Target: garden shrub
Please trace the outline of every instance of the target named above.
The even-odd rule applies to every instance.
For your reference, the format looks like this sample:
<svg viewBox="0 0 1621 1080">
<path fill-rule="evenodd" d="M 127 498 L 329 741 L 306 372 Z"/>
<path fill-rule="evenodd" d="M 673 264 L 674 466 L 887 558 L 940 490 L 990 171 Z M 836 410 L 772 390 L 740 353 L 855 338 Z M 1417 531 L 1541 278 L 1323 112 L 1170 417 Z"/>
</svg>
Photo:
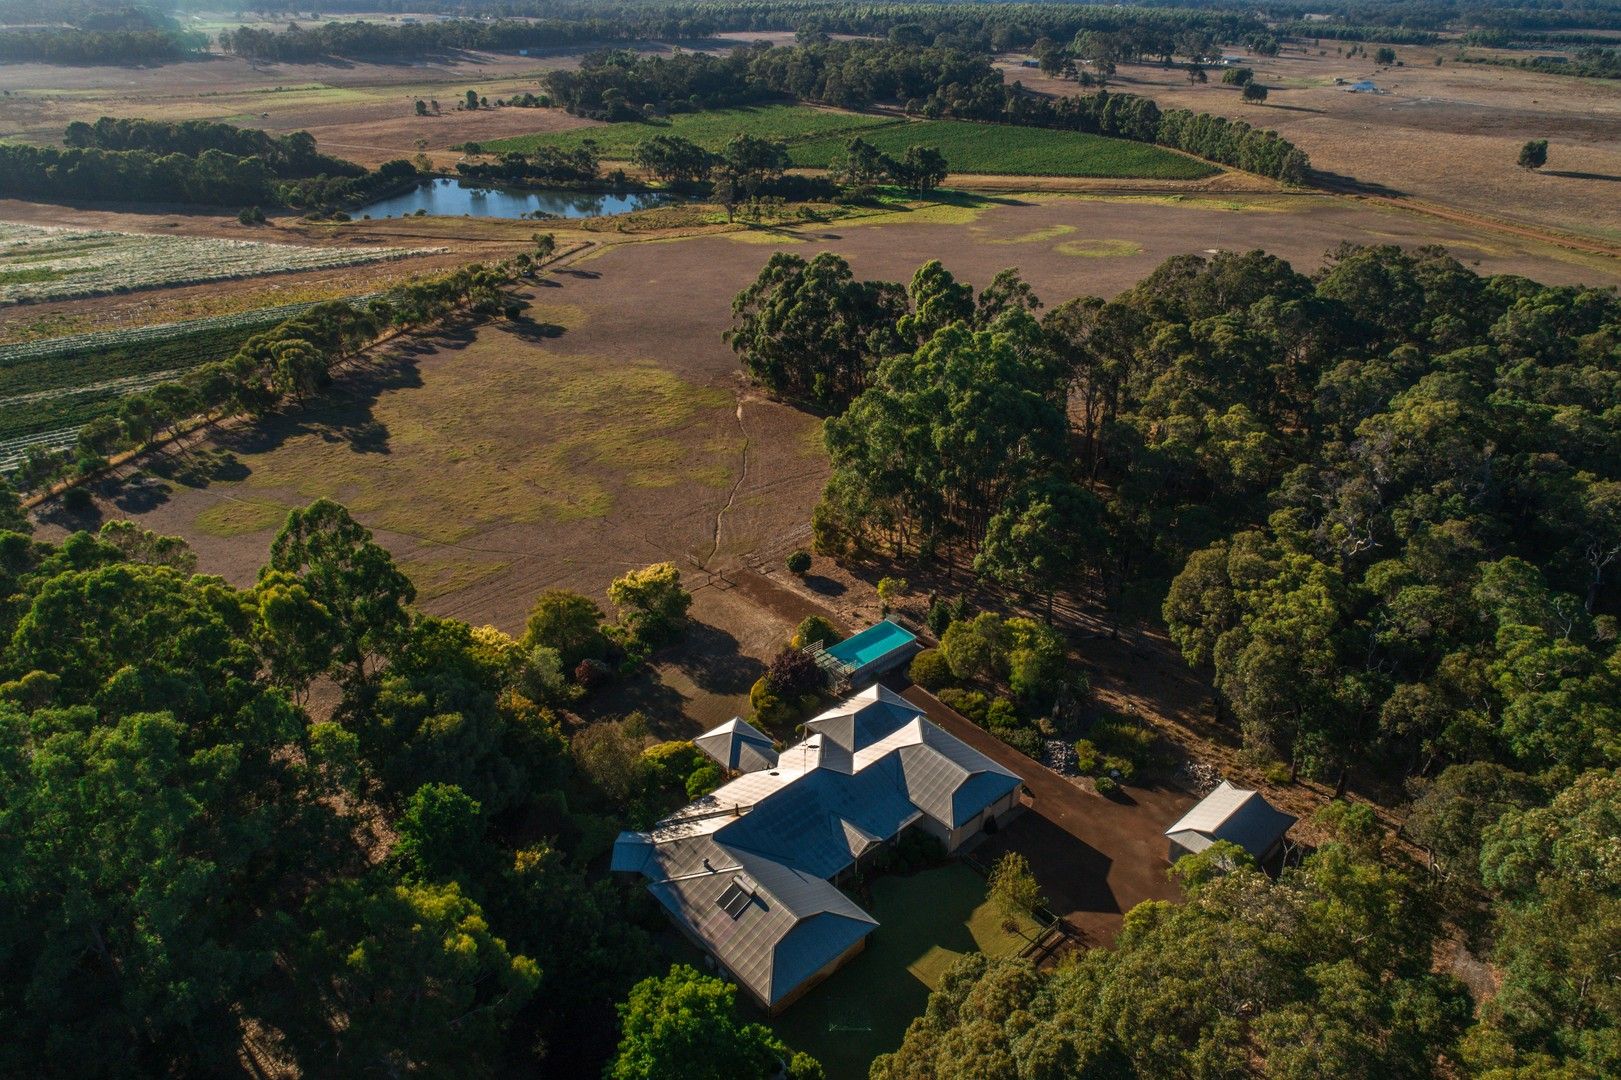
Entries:
<svg viewBox="0 0 1621 1080">
<path fill-rule="evenodd" d="M 924 649 L 913 658 L 909 667 L 909 675 L 913 683 L 927 690 L 936 691 L 949 686 L 953 678 L 949 663 L 939 649 Z"/>
<path fill-rule="evenodd" d="M 963 680 L 984 680 L 993 677 L 1001 668 L 1006 658 L 1008 639 L 1006 627 L 999 615 L 987 612 L 968 620 L 959 620 L 952 623 L 941 639 L 941 647 L 954 675 Z"/>
<path fill-rule="evenodd" d="M 1138 768 L 1135 762 L 1128 758 L 1112 755 L 1105 755 L 1101 762 L 1101 771 L 1105 774 L 1110 775 L 1119 774 L 1116 778 L 1123 783 L 1130 783 L 1135 780 Z"/>
<path fill-rule="evenodd" d="M 820 640 L 824 646 L 831 646 L 841 641 L 842 637 L 829 621 L 821 616 L 812 615 L 803 620 L 796 629 L 790 643 L 793 648 L 800 649 Z"/>
<path fill-rule="evenodd" d="M 754 712 L 754 720 L 758 726 L 769 729 L 773 728 L 780 729 L 790 726 L 800 713 L 798 699 L 784 697 L 774 692 L 769 684 L 769 675 L 764 675 L 753 684 L 750 693 L 750 702 Z"/>
<path fill-rule="evenodd" d="M 1080 739 L 1075 743 L 1074 748 L 1076 756 L 1076 768 L 1082 775 L 1092 775 L 1098 772 L 1101 759 L 1095 744 L 1090 739 Z"/>
<path fill-rule="evenodd" d="M 812 558 L 809 552 L 802 550 L 795 550 L 788 555 L 786 561 L 786 568 L 795 575 L 804 575 L 811 568 Z"/>
<path fill-rule="evenodd" d="M 1107 776 L 1099 776 L 1094 781 L 1094 786 L 1099 795 L 1111 798 L 1119 792 L 1119 786 L 1114 780 Z"/>
<path fill-rule="evenodd" d="M 710 762 L 698 767 L 685 778 L 685 791 L 689 800 L 697 799 L 717 788 L 723 780 L 723 773 L 717 764 Z"/>
<path fill-rule="evenodd" d="M 1014 727 L 993 725 L 989 729 L 992 734 L 1011 747 L 1032 758 L 1040 760 L 1042 752 L 1042 740 L 1039 732 L 1029 726 Z"/>
<path fill-rule="evenodd" d="M 770 692 L 785 700 L 796 701 L 807 696 L 813 696 L 825 687 L 826 681 L 825 675 L 812 656 L 796 648 L 788 647 L 778 652 L 770 662 L 764 677 Z"/>
<path fill-rule="evenodd" d="M 1156 754 L 1157 736 L 1150 727 L 1122 718 L 1110 717 L 1096 722 L 1088 733 L 1089 738 L 1104 756 L 1129 761 L 1135 769 L 1145 768 L 1153 762 Z"/>
<path fill-rule="evenodd" d="M 1018 714 L 1014 704 L 1006 698 L 998 697 L 990 701 L 986 709 L 985 724 L 989 728 L 1022 726 L 1025 722 Z"/>
<path fill-rule="evenodd" d="M 954 617 L 954 610 L 952 604 L 943 598 L 936 598 L 930 605 L 925 618 L 925 623 L 928 629 L 937 639 L 942 636 L 949 627 Z"/>
<path fill-rule="evenodd" d="M 1006 661 L 1011 689 L 1020 701 L 1036 709 L 1050 709 L 1066 676 L 1066 648 L 1061 635 L 1049 626 L 1024 617 L 1006 620 L 1005 627 L 1010 642 Z"/>
<path fill-rule="evenodd" d="M 1281 761 L 1274 761 L 1267 764 L 1262 771 L 1263 778 L 1273 784 L 1287 784 L 1292 782 L 1292 769 L 1288 763 Z"/>
<path fill-rule="evenodd" d="M 984 726 L 989 701 L 983 692 L 956 688 L 947 688 L 939 693 L 939 699 L 945 704 L 979 726 Z"/>
</svg>

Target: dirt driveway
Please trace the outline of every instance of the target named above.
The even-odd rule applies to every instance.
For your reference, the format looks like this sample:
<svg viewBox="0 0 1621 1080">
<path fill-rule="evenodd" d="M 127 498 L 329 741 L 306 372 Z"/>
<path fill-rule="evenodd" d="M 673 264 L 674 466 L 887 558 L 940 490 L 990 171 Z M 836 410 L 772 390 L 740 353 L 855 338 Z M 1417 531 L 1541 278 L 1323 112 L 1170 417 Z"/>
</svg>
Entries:
<svg viewBox="0 0 1621 1080">
<path fill-rule="evenodd" d="M 1024 853 L 1048 900 L 1050 909 L 1068 925 L 1074 937 L 1085 946 L 1109 945 L 1119 931 L 1124 912 L 1146 899 L 1179 899 L 1179 892 L 1166 875 L 1169 868 L 1163 832 L 1194 804 L 1194 796 L 1174 789 L 1123 788 L 1116 801 L 1099 797 L 1015 750 L 944 705 L 930 693 L 900 680 L 891 685 L 933 722 L 1020 776 L 1033 796 L 1029 810 L 975 848 L 976 856 L 990 864 L 1008 850 Z"/>
</svg>

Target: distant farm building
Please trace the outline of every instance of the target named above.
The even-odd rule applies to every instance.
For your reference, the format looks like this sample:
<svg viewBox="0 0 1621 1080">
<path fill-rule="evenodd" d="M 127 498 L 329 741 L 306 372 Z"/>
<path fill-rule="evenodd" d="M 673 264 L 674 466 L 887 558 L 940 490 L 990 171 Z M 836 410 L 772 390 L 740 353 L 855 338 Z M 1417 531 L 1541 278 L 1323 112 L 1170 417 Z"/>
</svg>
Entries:
<svg viewBox="0 0 1621 1080">
<path fill-rule="evenodd" d="M 1169 841 L 1169 858 L 1172 863 L 1184 856 L 1205 851 L 1219 840 L 1234 843 L 1253 857 L 1257 863 L 1264 864 L 1281 852 L 1286 835 L 1297 819 L 1276 809 L 1256 791 L 1238 788 L 1224 780 L 1218 787 L 1192 808 L 1164 833 Z"/>
<path fill-rule="evenodd" d="M 953 853 L 1016 803 L 1020 778 L 927 720 L 913 705 L 885 688 L 873 686 L 806 723 L 806 740 L 778 754 L 770 767 L 744 773 L 642 832 L 623 832 L 614 843 L 612 870 L 640 875 L 677 927 L 735 980 L 754 1003 L 774 1016 L 860 951 L 879 924 L 839 889 L 836 884 L 911 828 L 933 836 Z M 743 762 L 759 751 L 752 726 L 736 721 L 701 737 L 705 752 Z"/>
</svg>

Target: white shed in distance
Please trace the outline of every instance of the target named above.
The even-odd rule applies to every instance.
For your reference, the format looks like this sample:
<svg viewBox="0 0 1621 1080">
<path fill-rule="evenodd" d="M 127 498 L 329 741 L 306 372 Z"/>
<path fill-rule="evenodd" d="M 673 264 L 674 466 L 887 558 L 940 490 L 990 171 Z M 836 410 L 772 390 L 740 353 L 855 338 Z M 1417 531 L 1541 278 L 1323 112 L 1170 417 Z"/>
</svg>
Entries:
<svg viewBox="0 0 1621 1080">
<path fill-rule="evenodd" d="M 1164 833 L 1169 838 L 1169 858 L 1173 863 L 1183 856 L 1204 851 L 1217 841 L 1228 841 L 1239 846 L 1261 864 L 1268 862 L 1280 849 L 1286 834 L 1298 818 L 1276 809 L 1256 791 L 1238 788 L 1224 780 L 1219 786 L 1191 809 Z"/>
</svg>

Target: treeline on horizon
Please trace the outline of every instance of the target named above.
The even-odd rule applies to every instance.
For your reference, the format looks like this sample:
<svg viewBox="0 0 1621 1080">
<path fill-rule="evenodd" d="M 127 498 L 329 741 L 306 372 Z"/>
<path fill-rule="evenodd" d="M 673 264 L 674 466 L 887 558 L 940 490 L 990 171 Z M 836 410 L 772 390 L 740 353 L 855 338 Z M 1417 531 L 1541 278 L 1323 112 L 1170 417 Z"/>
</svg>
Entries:
<svg viewBox="0 0 1621 1080">
<path fill-rule="evenodd" d="M 114 63 L 156 63 L 183 60 L 197 55 L 208 46 L 206 35 L 160 30 L 87 30 L 75 28 L 30 28 L 0 27 L 0 62 L 39 62 L 68 65 L 84 65 Z"/>
<path fill-rule="evenodd" d="M 951 49 L 881 43 L 837 41 L 786 48 L 739 49 L 724 57 L 695 53 L 663 58 L 622 51 L 591 54 L 577 71 L 550 71 L 546 82 L 555 101 L 577 114 L 613 120 L 631 119 L 647 108 L 678 110 L 736 105 L 783 96 L 848 108 L 863 108 L 880 101 L 898 100 L 916 115 L 1004 123 L 1094 133 L 1169 146 L 1230 166 L 1298 184 L 1310 169 L 1306 154 L 1273 132 L 1253 128 L 1244 122 L 1183 110 L 1160 111 L 1151 99 L 1128 94 L 1102 92 L 1053 98 L 1026 93 L 1006 85 L 1001 72 L 982 56 Z"/>
<path fill-rule="evenodd" d="M 1073 17 L 1079 12 L 1145 13 L 1205 13 L 1214 18 L 1270 19 L 1279 22 L 1302 20 L 1307 13 L 1347 24 L 1434 30 L 1491 27 L 1538 30 L 1621 28 L 1621 4 L 1613 0 L 1562 0 L 1556 3 L 1512 3 L 1496 0 L 1272 0 L 1250 7 L 1227 0 L 1141 0 L 1124 6 L 1095 3 L 996 5 L 1016 18 Z M 621 0 L 606 4 L 582 0 L 339 0 L 322 6 L 322 12 L 357 14 L 379 12 L 508 18 L 613 18 L 637 16 L 652 10 L 723 19 L 728 29 L 796 29 L 806 17 L 838 13 L 836 17 L 910 20 L 917 13 L 949 12 L 953 7 L 969 18 L 1000 16 L 953 3 L 883 3 L 860 5 L 843 0 L 748 0 L 735 4 L 681 0 Z M 187 0 L 179 6 L 208 11 L 210 0 Z M 758 21 L 747 27 L 730 23 L 741 14 Z M 40 0 L 18 0 L 38 6 Z"/>
<path fill-rule="evenodd" d="M 92 124 L 76 121 L 65 130 L 65 147 L 0 144 L 0 193 L 28 198 L 96 201 L 189 202 L 201 205 L 283 207 L 329 210 L 369 202 L 418 179 L 417 166 L 404 159 L 386 162 L 375 170 L 317 152 L 314 138 L 304 131 L 278 137 L 258 130 L 205 121 L 168 121 L 103 118 Z"/>
</svg>

